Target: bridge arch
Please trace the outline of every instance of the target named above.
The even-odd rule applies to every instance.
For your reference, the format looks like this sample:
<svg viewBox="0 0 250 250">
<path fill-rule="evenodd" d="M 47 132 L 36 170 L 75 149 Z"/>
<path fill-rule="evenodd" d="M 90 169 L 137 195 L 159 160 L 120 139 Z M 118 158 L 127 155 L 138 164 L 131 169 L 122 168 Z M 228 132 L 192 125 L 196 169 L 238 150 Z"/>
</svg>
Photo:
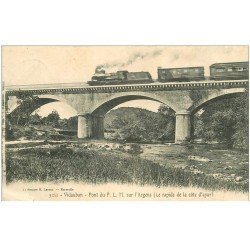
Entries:
<svg viewBox="0 0 250 250">
<path fill-rule="evenodd" d="M 95 138 L 100 139 L 104 137 L 104 118 L 106 113 L 115 107 L 123 103 L 128 101 L 139 100 L 146 100 L 155 101 L 166 105 L 170 107 L 174 111 L 176 111 L 176 107 L 172 101 L 163 96 L 153 93 L 137 92 L 123 93 L 116 93 L 111 95 L 107 95 L 103 98 L 100 98 L 95 105 L 91 108 L 91 112 L 87 114 L 81 115 L 78 116 L 78 137 L 81 138 L 91 137 Z"/>
<path fill-rule="evenodd" d="M 37 97 L 27 111 L 27 107 L 25 104 L 13 105 L 12 103 L 12 106 L 8 113 L 8 117 L 12 118 L 10 119 L 15 119 L 18 115 L 19 114 L 25 111 L 27 113 L 28 110 L 28 114 L 31 115 L 34 111 L 38 109 L 44 105 L 55 102 L 61 102 L 66 104 L 73 108 L 68 102 L 67 100 L 62 97 L 57 96 L 53 95 L 39 95 L 35 97 Z"/>
<path fill-rule="evenodd" d="M 233 97 L 231 96 L 236 96 L 240 94 L 245 93 L 247 90 L 244 88 L 234 88 L 230 89 L 226 89 L 210 91 L 212 92 L 206 97 L 194 103 L 188 110 L 191 114 L 191 115 L 195 114 L 198 110 L 212 102 L 223 99 Z"/>
<path fill-rule="evenodd" d="M 213 92 L 206 98 L 201 99 L 199 102 L 194 103 L 194 105 L 189 108 L 190 117 L 191 121 L 191 127 L 190 132 L 192 138 L 194 135 L 194 117 L 195 113 L 205 107 L 214 102 L 224 100 L 230 99 L 241 95 L 248 92 L 246 88 L 239 88 L 237 89 L 232 89 L 222 90 L 218 90 Z"/>
<path fill-rule="evenodd" d="M 93 107 L 92 115 L 104 115 L 109 111 L 115 107 L 121 104 L 129 101 L 140 100 L 146 100 L 155 101 L 164 104 L 168 106 L 175 111 L 175 109 L 174 105 L 166 100 L 161 100 L 163 99 L 154 96 L 148 95 L 144 93 L 142 94 L 137 94 L 123 95 L 107 100 L 104 101 L 97 106 Z"/>
<path fill-rule="evenodd" d="M 115 107 L 123 103 L 128 101 L 139 100 L 149 100 L 158 102 L 164 104 L 168 106 L 175 111 L 176 111 L 177 107 L 176 106 L 172 100 L 169 100 L 165 97 L 158 94 L 143 92 L 136 92 L 128 93 L 125 92 L 121 93 L 113 93 L 112 96 L 108 96 L 102 99 L 95 104 L 91 109 L 91 113 L 95 115 L 104 115 L 109 111 Z"/>
<path fill-rule="evenodd" d="M 176 95 L 162 95 L 158 93 L 150 92 L 133 92 L 113 93 L 110 95 L 108 94 L 102 98 L 99 99 L 96 104 L 91 107 L 91 111 L 87 114 L 82 116 L 78 116 L 78 138 L 93 137 L 98 139 L 104 137 L 104 117 L 107 112 L 116 106 L 127 101 L 136 100 L 151 100 L 159 102 L 164 104 L 168 106 L 175 111 L 176 115 L 176 128 L 175 141 L 178 143 L 187 140 L 191 139 L 192 135 L 192 117 L 196 111 L 198 111 L 200 108 L 217 99 L 231 97 L 229 96 L 239 94 L 245 92 L 245 88 L 234 88 L 230 89 L 214 89 L 210 90 L 209 95 L 205 95 L 199 101 L 193 102 L 192 106 L 182 109 L 179 108 L 179 104 L 176 100 Z M 183 98 L 183 101 L 185 105 L 185 98 Z"/>
</svg>

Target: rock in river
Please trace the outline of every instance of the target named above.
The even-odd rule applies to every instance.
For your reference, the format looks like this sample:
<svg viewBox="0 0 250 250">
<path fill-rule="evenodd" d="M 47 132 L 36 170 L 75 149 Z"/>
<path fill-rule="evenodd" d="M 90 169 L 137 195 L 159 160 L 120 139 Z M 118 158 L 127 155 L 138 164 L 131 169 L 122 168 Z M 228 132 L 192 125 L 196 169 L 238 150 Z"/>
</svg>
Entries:
<svg viewBox="0 0 250 250">
<path fill-rule="evenodd" d="M 188 159 L 191 160 L 205 162 L 211 162 L 213 161 L 209 159 L 204 157 L 196 156 L 188 156 Z"/>
<path fill-rule="evenodd" d="M 243 177 L 241 176 L 237 176 L 235 180 L 237 181 L 235 182 L 239 182 L 243 180 Z"/>
</svg>

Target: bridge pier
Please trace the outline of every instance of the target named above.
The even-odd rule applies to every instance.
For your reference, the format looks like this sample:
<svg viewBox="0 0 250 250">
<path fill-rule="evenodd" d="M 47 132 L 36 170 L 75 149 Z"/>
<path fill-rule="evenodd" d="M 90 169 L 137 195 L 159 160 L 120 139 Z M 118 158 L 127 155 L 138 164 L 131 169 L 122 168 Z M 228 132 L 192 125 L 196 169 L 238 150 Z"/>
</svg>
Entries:
<svg viewBox="0 0 250 250">
<path fill-rule="evenodd" d="M 102 115 L 95 115 L 89 114 L 86 114 L 82 115 L 78 115 L 78 138 L 91 138 L 100 139 L 104 138 L 104 116 Z"/>
<path fill-rule="evenodd" d="M 191 116 L 190 112 L 186 111 L 176 112 L 176 120 L 175 137 L 175 143 L 182 143 L 190 140 L 191 136 Z"/>
<path fill-rule="evenodd" d="M 78 129 L 77 134 L 78 138 L 90 138 L 92 135 L 92 116 L 90 114 L 86 114 L 84 115 L 78 115 Z"/>
<path fill-rule="evenodd" d="M 93 115 L 92 118 L 92 134 L 93 138 L 98 139 L 103 139 L 104 137 L 104 115 Z"/>
</svg>

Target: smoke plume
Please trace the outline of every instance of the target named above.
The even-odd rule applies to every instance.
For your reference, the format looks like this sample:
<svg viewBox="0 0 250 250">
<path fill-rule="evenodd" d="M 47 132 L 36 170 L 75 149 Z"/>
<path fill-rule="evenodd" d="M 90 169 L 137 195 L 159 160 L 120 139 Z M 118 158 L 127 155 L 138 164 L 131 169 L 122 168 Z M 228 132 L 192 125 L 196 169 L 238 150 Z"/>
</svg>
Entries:
<svg viewBox="0 0 250 250">
<path fill-rule="evenodd" d="M 117 67 L 115 68 L 123 69 L 127 66 L 129 66 L 140 60 L 142 60 L 146 58 L 153 58 L 158 56 L 161 55 L 161 54 L 163 50 L 162 49 L 158 49 L 150 52 L 140 53 L 142 52 L 137 52 L 131 55 L 127 60 L 122 62 L 120 61 L 109 63 L 105 63 L 97 66 L 96 68 L 96 72 L 103 70 L 111 69 Z"/>
</svg>

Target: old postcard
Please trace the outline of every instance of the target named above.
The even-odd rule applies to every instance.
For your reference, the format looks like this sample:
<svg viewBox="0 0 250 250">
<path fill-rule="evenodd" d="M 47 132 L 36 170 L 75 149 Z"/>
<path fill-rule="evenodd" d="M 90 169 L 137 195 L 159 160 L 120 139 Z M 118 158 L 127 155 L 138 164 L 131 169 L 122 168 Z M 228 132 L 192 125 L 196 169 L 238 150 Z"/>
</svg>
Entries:
<svg viewBox="0 0 250 250">
<path fill-rule="evenodd" d="M 249 188 L 248 118 L 249 114 L 248 103 L 249 65 L 248 46 L 2 46 L 2 53 L 2 196 L 3 200 L 67 200 L 71 201 L 88 200 L 140 200 L 173 201 L 220 200 L 248 200 Z"/>
</svg>

